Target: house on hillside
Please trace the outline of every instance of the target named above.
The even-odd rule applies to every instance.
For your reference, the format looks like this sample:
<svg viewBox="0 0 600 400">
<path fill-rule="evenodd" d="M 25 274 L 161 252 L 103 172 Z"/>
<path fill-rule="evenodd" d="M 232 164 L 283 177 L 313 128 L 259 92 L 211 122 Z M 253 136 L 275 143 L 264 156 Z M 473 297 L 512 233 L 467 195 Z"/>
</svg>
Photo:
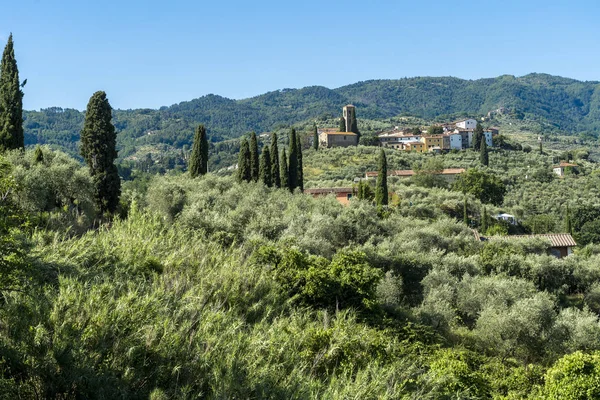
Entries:
<svg viewBox="0 0 600 400">
<path fill-rule="evenodd" d="M 421 137 L 420 135 L 416 135 L 411 132 L 409 132 L 394 130 L 395 131 L 383 132 L 378 135 L 380 146 L 390 148 L 399 149 L 403 149 L 403 143 L 411 142 L 420 141 Z"/>
<path fill-rule="evenodd" d="M 424 153 L 427 152 L 427 148 L 426 148 L 424 143 L 420 141 L 410 141 L 408 142 L 403 142 L 402 145 L 402 149 L 406 151 L 412 151 L 420 153 Z"/>
<path fill-rule="evenodd" d="M 459 150 L 463 149 L 463 142 L 462 135 L 458 133 L 450 133 L 446 135 L 448 136 L 450 142 L 449 147 L 451 150 L 454 149 Z"/>
<path fill-rule="evenodd" d="M 478 122 L 474 119 L 464 119 L 466 120 L 462 120 L 454 122 L 454 124 L 457 128 L 468 129 L 475 129 Z"/>
<path fill-rule="evenodd" d="M 461 136 L 462 144 L 461 142 L 462 149 L 464 149 L 471 148 L 473 140 L 474 130 L 473 128 L 458 128 L 454 130 L 454 134 L 458 134 Z"/>
<path fill-rule="evenodd" d="M 504 213 L 503 213 L 495 216 L 494 217 L 495 219 L 507 222 L 508 224 L 516 226 L 517 224 L 517 220 L 515 216 L 510 214 Z"/>
<path fill-rule="evenodd" d="M 341 187 L 339 188 L 323 188 L 305 189 L 303 193 L 311 195 L 314 197 L 319 197 L 326 196 L 331 194 L 335 195 L 337 201 L 346 206 L 354 195 L 354 189 L 351 187 Z"/>
<path fill-rule="evenodd" d="M 562 177 L 569 174 L 576 173 L 577 173 L 577 171 L 578 165 L 565 162 L 560 162 L 560 164 L 559 165 L 553 166 L 553 172 L 557 174 L 558 176 Z"/>
<path fill-rule="evenodd" d="M 358 135 L 352 132 L 346 132 L 332 131 L 326 130 L 328 131 L 320 131 L 319 136 L 320 146 L 329 148 L 332 147 L 343 147 L 358 146 Z"/>
<path fill-rule="evenodd" d="M 489 237 L 480 236 L 478 232 L 474 230 L 474 234 L 476 241 L 503 240 L 513 240 L 536 239 L 543 239 L 549 241 L 548 253 L 558 258 L 563 258 L 572 254 L 577 244 L 570 234 L 548 234 L 526 235 L 491 236 Z"/>
<path fill-rule="evenodd" d="M 422 136 L 420 141 L 424 144 L 424 148 L 426 152 L 427 151 L 431 152 L 435 151 L 437 146 L 437 150 L 441 150 L 443 148 L 444 144 L 444 136 L 442 135 L 424 135 L 426 136 Z"/>
</svg>

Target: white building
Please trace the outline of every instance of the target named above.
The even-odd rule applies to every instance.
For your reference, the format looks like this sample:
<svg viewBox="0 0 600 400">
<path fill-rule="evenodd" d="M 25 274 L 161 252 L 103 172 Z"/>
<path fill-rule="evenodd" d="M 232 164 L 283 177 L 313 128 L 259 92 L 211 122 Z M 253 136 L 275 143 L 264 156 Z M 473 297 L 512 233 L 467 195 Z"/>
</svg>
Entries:
<svg viewBox="0 0 600 400">
<path fill-rule="evenodd" d="M 462 148 L 462 138 L 461 134 L 455 133 L 451 133 L 453 134 L 449 134 L 450 142 L 450 149 L 454 149 L 461 150 Z"/>
<path fill-rule="evenodd" d="M 477 124 L 477 121 L 474 119 L 468 119 L 460 121 L 459 121 L 455 123 L 455 124 L 457 128 L 470 129 L 475 129 Z"/>
<path fill-rule="evenodd" d="M 379 140 L 382 147 L 401 149 L 403 148 L 403 144 L 410 142 L 419 141 L 421 138 L 421 135 L 407 134 L 401 131 L 399 132 L 391 132 L 383 133 L 378 135 Z"/>
<path fill-rule="evenodd" d="M 498 220 L 502 220 L 507 222 L 512 225 L 517 225 L 517 221 L 514 215 L 509 214 L 505 213 L 501 213 L 503 214 L 499 214 L 494 217 L 495 218 Z"/>
</svg>

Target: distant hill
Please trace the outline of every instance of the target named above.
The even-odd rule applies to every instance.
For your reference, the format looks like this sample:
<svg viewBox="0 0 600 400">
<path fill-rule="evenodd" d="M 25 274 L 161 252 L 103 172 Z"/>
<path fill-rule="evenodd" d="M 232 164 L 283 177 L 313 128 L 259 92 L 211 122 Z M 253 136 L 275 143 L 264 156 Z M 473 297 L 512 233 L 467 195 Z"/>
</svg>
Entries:
<svg viewBox="0 0 600 400">
<path fill-rule="evenodd" d="M 395 80 L 370 80 L 334 89 L 316 86 L 299 89 L 285 89 L 242 100 L 232 100 L 213 94 L 159 109 L 115 110 L 114 121 L 119 133 L 119 146 L 123 155 L 133 152 L 136 147 L 161 143 L 179 147 L 190 143 L 194 127 L 199 123 L 205 124 L 213 141 L 235 138 L 249 131 L 265 132 L 283 125 L 289 125 L 309 120 L 327 119 L 340 114 L 342 106 L 349 103 L 356 105 L 358 118 L 377 119 L 389 118 L 403 114 L 432 119 L 448 115 L 464 115 L 479 116 L 503 107 L 518 117 L 541 121 L 567 133 L 600 132 L 600 82 L 585 82 L 544 74 L 530 74 L 522 77 L 506 75 L 491 79 L 466 80 L 450 77 L 420 77 Z M 44 143 L 53 144 L 74 153 L 83 121 L 83 113 L 70 109 L 51 108 L 38 111 L 25 111 L 26 144 Z"/>
</svg>

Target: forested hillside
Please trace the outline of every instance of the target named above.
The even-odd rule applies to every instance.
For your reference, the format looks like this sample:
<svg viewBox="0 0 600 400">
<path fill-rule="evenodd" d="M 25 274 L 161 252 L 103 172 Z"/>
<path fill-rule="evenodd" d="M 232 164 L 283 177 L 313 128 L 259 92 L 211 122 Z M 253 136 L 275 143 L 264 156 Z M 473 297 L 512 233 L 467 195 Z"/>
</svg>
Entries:
<svg viewBox="0 0 600 400">
<path fill-rule="evenodd" d="M 299 89 L 285 89 L 242 100 L 233 100 L 211 95 L 159 109 L 119 110 L 114 111 L 114 123 L 119 133 L 118 142 L 121 157 L 132 154 L 139 146 L 165 144 L 178 148 L 191 144 L 194 129 L 200 122 L 208 126 L 208 134 L 213 142 L 236 138 L 249 131 L 264 132 L 283 126 L 314 120 L 324 120 L 340 115 L 342 105 L 353 103 L 358 107 L 358 117 L 365 119 L 383 119 L 405 114 L 430 119 L 461 115 L 480 116 L 503 107 L 517 119 L 525 118 L 542 122 L 548 131 L 559 130 L 566 133 L 594 133 L 600 131 L 600 87 L 598 82 L 584 82 L 542 74 L 531 74 L 523 77 L 505 76 L 491 79 L 467 80 L 448 77 L 366 81 L 332 90 L 318 86 Z M 26 144 L 52 144 L 74 154 L 83 119 L 82 113 L 72 109 L 50 108 L 39 111 L 25 112 L 25 126 Z"/>
</svg>

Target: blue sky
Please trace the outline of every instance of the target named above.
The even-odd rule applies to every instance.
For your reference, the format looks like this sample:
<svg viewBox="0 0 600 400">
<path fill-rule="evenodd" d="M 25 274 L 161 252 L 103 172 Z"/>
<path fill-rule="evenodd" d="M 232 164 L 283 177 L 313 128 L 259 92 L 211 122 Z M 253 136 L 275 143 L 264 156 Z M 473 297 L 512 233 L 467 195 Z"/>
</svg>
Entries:
<svg viewBox="0 0 600 400">
<path fill-rule="evenodd" d="M 213 93 L 232 98 L 246 98 L 276 89 L 321 85 L 333 88 L 368 79 L 390 79 L 415 76 L 454 76 L 471 79 L 509 74 L 520 76 L 532 72 L 542 72 L 585 80 L 600 80 L 600 2 L 591 0 L 567 1 L 538 0 L 368 1 L 306 0 L 297 2 L 279 1 L 186 0 L 156 1 L 105 0 L 96 2 L 64 0 L 17 0 L 3 5 L 0 15 L 0 43 L 3 47 L 9 32 L 13 33 L 21 77 L 29 79 L 25 89 L 24 108 L 29 109 L 57 106 L 84 109 L 91 94 L 97 90 L 105 90 L 114 108 L 157 108 Z"/>
</svg>

